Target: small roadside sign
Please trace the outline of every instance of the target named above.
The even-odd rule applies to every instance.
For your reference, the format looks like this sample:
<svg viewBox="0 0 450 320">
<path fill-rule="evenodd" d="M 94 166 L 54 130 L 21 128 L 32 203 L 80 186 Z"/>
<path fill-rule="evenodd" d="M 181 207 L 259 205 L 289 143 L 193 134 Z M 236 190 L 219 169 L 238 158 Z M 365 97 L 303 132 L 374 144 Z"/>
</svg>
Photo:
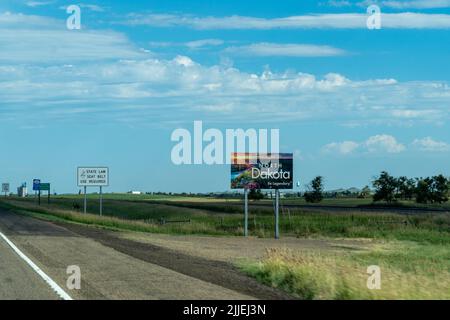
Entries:
<svg viewBox="0 0 450 320">
<path fill-rule="evenodd" d="M 39 188 L 40 191 L 50 191 L 50 183 L 40 183 Z"/>
<path fill-rule="evenodd" d="M 39 206 L 41 203 L 41 191 L 47 191 L 47 198 L 48 198 L 47 202 L 50 203 L 50 183 L 41 183 L 39 179 L 39 184 L 35 186 L 39 187 L 38 188 L 38 200 Z M 34 188 L 34 184 L 37 179 L 36 178 L 33 182 L 33 186 Z"/>
<path fill-rule="evenodd" d="M 3 183 L 2 186 L 2 193 L 5 193 L 5 197 L 10 191 L 10 184 L 8 183 Z"/>
<path fill-rule="evenodd" d="M 38 191 L 40 190 L 40 186 L 41 180 L 39 179 L 34 179 L 33 182 L 33 191 Z"/>
<path fill-rule="evenodd" d="M 78 179 L 77 179 L 79 187 L 107 187 L 109 184 L 109 168 L 105 167 L 78 167 L 77 171 L 77 175 Z"/>
<path fill-rule="evenodd" d="M 100 208 L 99 206 L 100 215 L 102 215 L 103 209 L 103 187 L 109 187 L 109 167 L 77 167 L 77 182 L 78 186 L 84 188 L 84 213 L 88 212 L 87 211 L 87 187 L 99 187 L 100 199 Z"/>
</svg>

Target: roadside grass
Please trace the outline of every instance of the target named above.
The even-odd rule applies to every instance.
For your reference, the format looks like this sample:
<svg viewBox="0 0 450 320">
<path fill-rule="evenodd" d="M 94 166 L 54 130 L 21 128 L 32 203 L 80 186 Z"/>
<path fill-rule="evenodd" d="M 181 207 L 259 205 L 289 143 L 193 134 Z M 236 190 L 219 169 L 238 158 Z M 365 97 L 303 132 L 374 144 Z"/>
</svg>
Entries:
<svg viewBox="0 0 450 320">
<path fill-rule="evenodd" d="M 90 200 L 87 215 L 73 209 L 73 200 L 64 198 L 53 199 L 50 205 L 45 204 L 38 206 L 34 201 L 14 199 L 0 201 L 17 209 L 22 209 L 48 215 L 59 216 L 70 221 L 99 225 L 112 224 L 116 227 L 131 230 L 149 232 L 178 234 L 230 235 L 232 236 L 243 235 L 243 214 L 214 211 L 203 209 L 196 209 L 164 203 L 105 200 L 103 217 L 93 213 L 98 212 L 98 203 Z M 312 212 L 305 209 L 296 209 L 280 215 L 280 230 L 282 235 L 301 237 L 364 238 L 413 241 L 421 243 L 444 244 L 450 244 L 450 214 L 446 213 L 403 215 L 394 213 L 338 212 Z M 264 238 L 273 236 L 274 224 L 273 214 L 251 210 L 249 218 L 249 229 L 250 235 Z"/>
<path fill-rule="evenodd" d="M 313 252 L 309 251 L 295 252 L 285 249 L 270 249 L 262 260 L 258 262 L 241 262 L 238 266 L 245 272 L 265 284 L 285 291 L 301 299 L 325 299 L 329 300 L 366 299 L 450 299 L 450 250 L 448 246 L 399 242 L 395 241 L 379 245 L 369 251 L 355 252 L 348 251 L 330 252 Z M 368 289 L 367 284 L 368 277 L 367 266 L 376 265 L 381 268 L 381 289 Z"/>
<path fill-rule="evenodd" d="M 46 220 L 55 221 L 60 221 L 77 223 L 96 226 L 116 230 L 123 230 L 153 233 L 180 234 L 195 234 L 218 235 L 229 235 L 229 233 L 224 231 L 215 231 L 209 226 L 207 222 L 199 221 L 193 221 L 190 223 L 170 223 L 162 225 L 153 220 L 136 220 L 124 219 L 119 217 L 109 216 L 101 216 L 89 213 L 86 214 L 54 207 L 40 207 L 26 202 L 8 201 L 8 203 L 0 202 L 0 206 L 7 209 L 11 209 L 18 213 L 27 215 Z"/>
<path fill-rule="evenodd" d="M 377 245 L 363 251 L 339 250 L 335 252 L 309 251 L 291 251 L 280 249 L 269 250 L 265 258 L 260 261 L 239 262 L 240 269 L 266 284 L 286 291 L 301 299 L 450 299 L 450 213 L 403 215 L 394 213 L 336 212 L 313 212 L 305 210 L 292 210 L 280 216 L 280 229 L 282 236 L 295 236 L 305 238 L 365 238 L 376 239 Z M 243 214 L 207 210 L 210 203 L 202 204 L 202 209 L 182 206 L 156 201 L 131 201 L 112 199 L 105 200 L 104 215 L 93 214 L 98 210 L 98 204 L 90 201 L 87 215 L 73 209 L 73 198 L 57 198 L 49 205 L 38 206 L 33 200 L 13 199 L 0 199 L 0 206 L 27 215 L 47 220 L 77 223 L 115 230 L 170 234 L 226 236 L 241 236 L 243 232 Z M 249 222 L 250 236 L 273 237 L 273 214 L 251 211 Z M 379 265 L 382 272 L 382 290 L 370 290 L 366 288 L 367 275 L 366 270 L 369 265 Z"/>
<path fill-rule="evenodd" d="M 160 202 L 164 203 L 168 202 L 177 205 L 201 209 L 205 206 L 209 206 L 212 211 L 218 210 L 223 211 L 224 206 L 236 205 L 241 206 L 242 199 L 232 198 L 228 199 L 224 198 L 216 198 L 208 196 L 171 195 L 145 194 L 136 195 L 125 193 L 105 193 L 102 197 L 107 200 Z M 401 207 L 405 208 L 412 207 L 420 208 L 441 209 L 450 210 L 450 202 L 439 204 L 421 204 L 417 203 L 413 200 L 401 200 L 391 203 L 381 201 L 373 203 L 372 198 L 350 198 L 352 197 L 325 198 L 321 203 L 307 203 L 303 197 L 289 197 L 282 199 L 282 203 L 286 205 L 330 206 L 361 207 L 373 206 L 380 207 Z M 72 194 L 54 196 L 53 198 L 70 199 L 81 203 L 85 195 Z M 273 200 L 269 199 L 265 199 L 252 203 L 257 205 L 264 204 L 271 204 Z M 99 194 L 87 194 L 88 200 L 99 200 Z"/>
<path fill-rule="evenodd" d="M 107 200 L 147 201 L 174 201 L 199 202 L 203 203 L 208 202 L 231 202 L 240 201 L 237 199 L 223 199 L 210 197 L 192 196 L 182 196 L 150 194 L 140 194 L 118 193 L 103 193 L 103 198 Z M 53 199 L 72 199 L 78 201 L 83 201 L 85 195 L 73 194 L 69 194 L 65 195 L 52 196 Z M 99 194 L 95 193 L 90 193 L 92 194 L 87 194 L 87 198 L 90 200 L 99 200 Z"/>
</svg>

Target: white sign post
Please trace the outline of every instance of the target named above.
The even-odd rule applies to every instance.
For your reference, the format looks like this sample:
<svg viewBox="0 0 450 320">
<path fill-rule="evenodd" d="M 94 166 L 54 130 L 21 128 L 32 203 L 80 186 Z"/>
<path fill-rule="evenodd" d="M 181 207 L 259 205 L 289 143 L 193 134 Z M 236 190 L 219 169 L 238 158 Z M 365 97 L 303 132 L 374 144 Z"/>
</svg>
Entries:
<svg viewBox="0 0 450 320">
<path fill-rule="evenodd" d="M 7 197 L 7 195 L 10 191 L 10 184 L 8 183 L 3 183 L 2 186 L 2 193 L 5 193 L 5 197 Z"/>
<path fill-rule="evenodd" d="M 79 187 L 84 187 L 84 214 L 87 210 L 87 187 L 100 187 L 100 215 L 102 215 L 103 209 L 103 197 L 102 195 L 103 191 L 103 187 L 109 186 L 109 167 L 77 167 L 77 183 Z"/>
</svg>

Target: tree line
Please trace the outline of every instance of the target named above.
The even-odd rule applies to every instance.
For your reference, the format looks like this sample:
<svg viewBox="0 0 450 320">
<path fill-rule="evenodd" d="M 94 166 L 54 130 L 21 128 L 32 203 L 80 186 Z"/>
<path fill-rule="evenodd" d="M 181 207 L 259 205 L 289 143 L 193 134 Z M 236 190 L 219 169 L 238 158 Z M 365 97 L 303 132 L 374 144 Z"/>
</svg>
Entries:
<svg viewBox="0 0 450 320">
<path fill-rule="evenodd" d="M 373 191 L 367 186 L 360 192 L 360 197 L 366 197 L 373 194 L 373 201 L 383 201 L 391 203 L 401 200 L 408 200 L 412 201 L 414 198 L 417 203 L 427 204 L 428 203 L 443 203 L 449 201 L 450 179 L 441 174 L 435 176 L 423 178 L 409 178 L 405 176 L 397 177 L 391 176 L 388 172 L 384 171 L 372 181 Z M 317 175 L 307 186 L 307 190 L 303 196 L 307 202 L 316 203 L 321 202 L 324 197 L 324 186 L 323 177 Z"/>
<path fill-rule="evenodd" d="M 410 200 L 415 199 L 417 203 L 443 203 L 448 201 L 448 196 L 450 185 L 450 180 L 441 174 L 436 176 L 421 178 L 410 178 L 403 176 L 397 178 L 392 176 L 384 170 L 372 183 L 375 190 L 373 197 L 374 201 L 384 201 L 391 203 L 400 200 Z"/>
</svg>

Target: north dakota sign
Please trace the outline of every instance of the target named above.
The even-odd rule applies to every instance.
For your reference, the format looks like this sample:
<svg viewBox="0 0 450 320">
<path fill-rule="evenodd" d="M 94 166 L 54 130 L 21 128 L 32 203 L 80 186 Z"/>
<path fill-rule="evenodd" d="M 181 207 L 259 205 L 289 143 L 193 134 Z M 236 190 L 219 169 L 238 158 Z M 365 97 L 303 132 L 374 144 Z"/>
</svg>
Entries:
<svg viewBox="0 0 450 320">
<path fill-rule="evenodd" d="M 233 153 L 231 156 L 231 189 L 292 189 L 293 185 L 293 154 L 289 153 L 271 154 L 245 153 Z"/>
</svg>

